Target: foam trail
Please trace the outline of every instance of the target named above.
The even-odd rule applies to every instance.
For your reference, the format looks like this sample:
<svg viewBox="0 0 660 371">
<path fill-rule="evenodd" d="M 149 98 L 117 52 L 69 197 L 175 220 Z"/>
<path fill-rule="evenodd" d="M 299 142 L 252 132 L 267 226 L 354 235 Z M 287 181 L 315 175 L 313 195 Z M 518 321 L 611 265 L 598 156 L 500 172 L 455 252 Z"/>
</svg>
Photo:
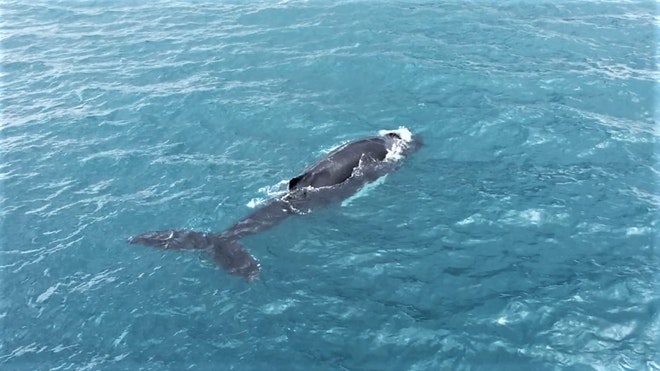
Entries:
<svg viewBox="0 0 660 371">
<path fill-rule="evenodd" d="M 342 202 L 341 205 L 343 207 L 349 206 L 352 202 L 352 201 L 367 195 L 369 194 L 371 190 L 383 183 L 387 177 L 387 175 L 385 175 L 373 182 L 367 184 L 363 187 L 356 193 Z"/>
<path fill-rule="evenodd" d="M 258 192 L 265 195 L 265 197 L 256 197 L 251 199 L 246 205 L 248 207 L 253 209 L 254 208 L 264 205 L 268 200 L 279 197 L 283 195 L 287 192 L 286 185 L 288 184 L 288 180 L 282 180 L 275 185 L 267 186 L 259 188 Z"/>
</svg>

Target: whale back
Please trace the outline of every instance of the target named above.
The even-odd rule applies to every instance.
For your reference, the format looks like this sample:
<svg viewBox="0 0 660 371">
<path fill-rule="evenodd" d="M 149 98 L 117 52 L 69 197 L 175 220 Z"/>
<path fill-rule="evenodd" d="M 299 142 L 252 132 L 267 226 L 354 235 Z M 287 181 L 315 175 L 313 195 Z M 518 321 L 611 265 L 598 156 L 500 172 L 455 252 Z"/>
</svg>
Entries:
<svg viewBox="0 0 660 371">
<path fill-rule="evenodd" d="M 294 190 L 306 187 L 318 188 L 336 185 L 342 183 L 352 176 L 355 169 L 359 166 L 361 162 L 370 161 L 381 162 L 387 157 L 388 150 L 386 141 L 381 137 L 374 137 L 348 143 L 332 152 L 315 164 L 310 167 L 302 174 L 290 180 L 288 185 L 289 190 Z"/>
</svg>

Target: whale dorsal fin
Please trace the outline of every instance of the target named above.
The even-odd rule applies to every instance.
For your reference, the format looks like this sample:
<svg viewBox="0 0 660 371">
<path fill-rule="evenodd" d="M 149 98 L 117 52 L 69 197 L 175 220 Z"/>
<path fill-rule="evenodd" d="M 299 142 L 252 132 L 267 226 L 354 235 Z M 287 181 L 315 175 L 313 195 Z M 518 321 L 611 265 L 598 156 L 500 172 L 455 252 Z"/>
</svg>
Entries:
<svg viewBox="0 0 660 371">
<path fill-rule="evenodd" d="M 305 174 L 304 174 L 294 178 L 289 181 L 288 188 L 290 190 L 294 189 L 298 183 L 302 180 Z"/>
</svg>

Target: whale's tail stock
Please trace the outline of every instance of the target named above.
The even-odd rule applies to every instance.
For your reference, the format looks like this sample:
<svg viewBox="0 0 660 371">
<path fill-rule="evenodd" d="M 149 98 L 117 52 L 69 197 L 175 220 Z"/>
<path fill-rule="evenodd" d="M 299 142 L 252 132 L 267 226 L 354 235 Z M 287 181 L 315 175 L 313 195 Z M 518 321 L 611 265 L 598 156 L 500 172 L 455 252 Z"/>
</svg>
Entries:
<svg viewBox="0 0 660 371">
<path fill-rule="evenodd" d="M 144 233 L 132 237 L 127 241 L 131 244 L 140 244 L 166 250 L 206 250 L 216 263 L 231 274 L 244 277 L 247 281 L 251 281 L 257 278 L 259 274 L 260 266 L 259 262 L 244 248 L 235 239 L 231 239 L 218 234 L 204 233 L 192 231 L 165 230 Z"/>
</svg>

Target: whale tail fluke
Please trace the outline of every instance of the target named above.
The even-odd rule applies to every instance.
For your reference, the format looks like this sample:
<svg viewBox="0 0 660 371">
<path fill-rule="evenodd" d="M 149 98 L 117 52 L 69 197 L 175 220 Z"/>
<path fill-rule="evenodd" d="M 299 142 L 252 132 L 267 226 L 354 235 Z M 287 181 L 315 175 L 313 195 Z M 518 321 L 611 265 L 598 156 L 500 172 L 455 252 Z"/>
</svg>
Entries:
<svg viewBox="0 0 660 371">
<path fill-rule="evenodd" d="M 260 266 L 259 262 L 242 246 L 235 240 L 225 238 L 220 235 L 190 231 L 165 230 L 144 233 L 131 237 L 127 242 L 131 244 L 140 244 L 166 250 L 184 250 L 197 249 L 206 250 L 217 264 L 231 274 L 244 277 L 247 281 L 251 281 L 257 278 L 259 274 Z"/>
<path fill-rule="evenodd" d="M 234 240 L 223 240 L 218 244 L 213 246 L 208 252 L 216 263 L 231 274 L 244 277 L 248 281 L 252 281 L 258 278 L 260 270 L 260 264 L 244 247 Z"/>
</svg>

